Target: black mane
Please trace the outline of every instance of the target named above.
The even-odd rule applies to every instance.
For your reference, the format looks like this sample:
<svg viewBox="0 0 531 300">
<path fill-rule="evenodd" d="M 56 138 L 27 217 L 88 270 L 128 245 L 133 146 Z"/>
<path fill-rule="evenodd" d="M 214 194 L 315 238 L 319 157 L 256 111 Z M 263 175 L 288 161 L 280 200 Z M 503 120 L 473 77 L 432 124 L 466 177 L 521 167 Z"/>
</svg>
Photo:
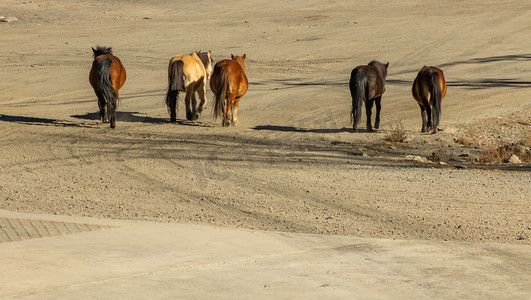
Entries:
<svg viewBox="0 0 531 300">
<path fill-rule="evenodd" d="M 209 52 L 204 52 L 198 51 L 200 52 L 196 52 L 196 53 L 202 62 L 205 67 L 205 69 L 208 65 L 208 64 L 213 62 L 212 58 L 209 58 L 208 53 Z"/>
<path fill-rule="evenodd" d="M 94 57 L 96 57 L 100 55 L 107 54 L 113 54 L 112 51 L 112 47 L 109 47 L 97 46 L 96 49 L 92 48 L 94 55 Z"/>
</svg>

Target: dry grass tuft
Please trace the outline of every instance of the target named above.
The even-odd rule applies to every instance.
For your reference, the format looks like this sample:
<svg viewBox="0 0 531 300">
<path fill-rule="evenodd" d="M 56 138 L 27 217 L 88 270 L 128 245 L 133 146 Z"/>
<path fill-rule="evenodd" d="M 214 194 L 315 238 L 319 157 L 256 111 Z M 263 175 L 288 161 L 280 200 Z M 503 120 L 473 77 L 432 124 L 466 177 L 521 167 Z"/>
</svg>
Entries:
<svg viewBox="0 0 531 300">
<path fill-rule="evenodd" d="M 429 161 L 436 163 L 440 163 L 442 161 L 441 156 L 441 151 L 435 150 L 430 156 L 426 157 Z"/>
<path fill-rule="evenodd" d="M 486 164 L 493 163 L 504 163 L 508 162 L 511 156 L 514 155 L 518 157 L 522 162 L 526 163 L 531 162 L 531 150 L 527 146 L 519 144 L 513 144 L 507 145 L 491 143 L 485 150 L 481 151 L 478 158 L 478 162 Z"/>
<path fill-rule="evenodd" d="M 397 121 L 389 133 L 385 136 L 385 140 L 390 142 L 397 143 L 402 143 L 406 141 L 407 135 L 406 131 L 402 123 Z"/>
</svg>

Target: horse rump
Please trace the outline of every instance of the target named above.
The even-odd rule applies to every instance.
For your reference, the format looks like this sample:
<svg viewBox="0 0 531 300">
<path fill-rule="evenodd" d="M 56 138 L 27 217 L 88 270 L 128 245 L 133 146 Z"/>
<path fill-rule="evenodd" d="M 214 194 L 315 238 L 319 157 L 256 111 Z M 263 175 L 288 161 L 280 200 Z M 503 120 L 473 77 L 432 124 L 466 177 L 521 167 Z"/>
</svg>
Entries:
<svg viewBox="0 0 531 300">
<path fill-rule="evenodd" d="M 170 116 L 171 122 L 176 122 L 177 99 L 179 91 L 183 90 L 183 70 L 184 62 L 181 60 L 177 60 L 170 63 L 168 74 L 168 86 L 166 98 L 166 103 Z"/>
</svg>

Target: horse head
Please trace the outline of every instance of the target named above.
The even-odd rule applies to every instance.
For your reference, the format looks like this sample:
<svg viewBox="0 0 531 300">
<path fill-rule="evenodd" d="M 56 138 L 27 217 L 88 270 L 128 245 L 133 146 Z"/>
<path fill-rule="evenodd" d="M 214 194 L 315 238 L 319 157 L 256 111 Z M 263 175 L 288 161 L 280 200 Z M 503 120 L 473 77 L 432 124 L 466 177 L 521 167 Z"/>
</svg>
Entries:
<svg viewBox="0 0 531 300">
<path fill-rule="evenodd" d="M 245 54 L 242 56 L 236 56 L 231 54 L 231 56 L 232 60 L 236 61 L 243 69 L 245 72 L 245 64 L 246 54 Z"/>
<path fill-rule="evenodd" d="M 94 58 L 95 58 L 100 55 L 107 54 L 113 54 L 112 51 L 112 47 L 107 47 L 97 46 L 97 48 L 95 49 L 92 47 L 91 47 L 93 52 Z"/>
<path fill-rule="evenodd" d="M 385 80 L 387 76 L 387 72 L 389 64 L 389 62 L 385 64 L 375 60 L 372 61 L 368 64 L 375 67 L 376 67 L 380 72 L 382 75 L 384 80 Z"/>
<path fill-rule="evenodd" d="M 203 52 L 200 50 L 197 54 L 203 63 L 203 64 L 205 68 L 207 80 L 209 80 L 213 71 L 213 60 L 211 56 L 211 50 L 210 50 L 207 52 Z"/>
</svg>

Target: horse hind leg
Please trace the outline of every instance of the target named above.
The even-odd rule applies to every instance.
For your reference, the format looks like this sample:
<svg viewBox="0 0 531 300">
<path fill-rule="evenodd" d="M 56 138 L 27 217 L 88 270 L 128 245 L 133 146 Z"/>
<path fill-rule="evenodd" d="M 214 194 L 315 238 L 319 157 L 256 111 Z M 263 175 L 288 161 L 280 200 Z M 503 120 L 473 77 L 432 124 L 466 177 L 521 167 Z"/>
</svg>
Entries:
<svg viewBox="0 0 531 300">
<path fill-rule="evenodd" d="M 377 129 L 379 129 L 380 121 L 381 102 L 381 97 L 379 97 L 375 99 L 376 109 L 376 115 L 374 128 Z"/>
<path fill-rule="evenodd" d="M 372 126 L 371 123 L 372 108 L 374 100 L 370 99 L 365 102 L 366 110 L 367 121 L 366 122 L 367 131 L 369 132 L 373 132 Z"/>
<path fill-rule="evenodd" d="M 428 129 L 427 124 L 427 116 L 426 109 L 423 105 L 419 103 L 419 106 L 421 110 L 422 126 L 421 133 L 423 133 L 427 132 Z"/>
<path fill-rule="evenodd" d="M 423 99 L 423 105 L 426 111 L 425 111 L 427 119 L 426 126 L 426 130 L 425 132 L 432 129 L 432 109 L 430 104 L 428 100 L 427 99 Z"/>
<path fill-rule="evenodd" d="M 104 98 L 99 96 L 98 97 L 98 103 L 100 114 L 100 121 L 104 123 L 108 122 L 107 109 L 106 103 Z"/>
<path fill-rule="evenodd" d="M 238 110 L 239 102 L 241 98 L 242 97 L 239 97 L 235 99 L 233 103 L 232 118 L 232 120 L 231 121 L 233 126 L 237 126 L 239 122 L 237 115 Z"/>
<path fill-rule="evenodd" d="M 201 88 L 199 88 L 197 92 L 199 97 L 201 100 L 198 107 L 197 106 L 197 111 L 195 115 L 194 116 L 194 120 L 198 119 L 199 117 L 202 113 L 205 107 L 207 102 L 206 93 L 206 86 L 204 83 Z"/>
<path fill-rule="evenodd" d="M 186 116 L 187 120 L 193 120 L 193 116 L 191 104 L 191 100 L 195 97 L 194 94 L 193 90 L 190 85 L 186 90 L 185 102 L 186 112 Z"/>
<path fill-rule="evenodd" d="M 199 117 L 199 115 L 197 111 L 197 100 L 194 92 L 191 97 L 191 119 L 194 121 L 198 119 Z"/>
</svg>

